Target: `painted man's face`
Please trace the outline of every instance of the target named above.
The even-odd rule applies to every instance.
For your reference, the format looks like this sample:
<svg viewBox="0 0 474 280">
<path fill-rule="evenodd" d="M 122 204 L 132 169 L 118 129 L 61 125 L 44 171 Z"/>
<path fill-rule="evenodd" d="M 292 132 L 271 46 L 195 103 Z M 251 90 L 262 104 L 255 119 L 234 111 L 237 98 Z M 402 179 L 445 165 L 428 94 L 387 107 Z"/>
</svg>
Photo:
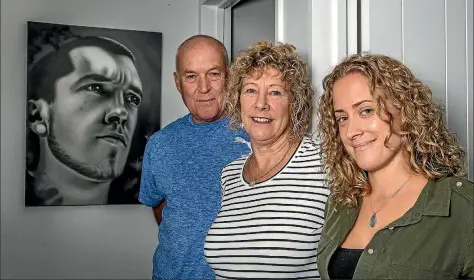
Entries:
<svg viewBox="0 0 474 280">
<path fill-rule="evenodd" d="M 85 176 L 99 180 L 110 180 L 120 175 L 126 162 L 137 120 L 138 109 L 142 98 L 142 84 L 136 68 L 133 62 L 128 56 L 112 54 L 101 48 L 92 46 L 84 46 L 70 50 L 69 54 L 74 70 L 67 75 L 57 80 L 55 87 L 55 100 L 51 108 L 51 129 L 48 141 L 53 154 L 64 164 Z"/>
</svg>

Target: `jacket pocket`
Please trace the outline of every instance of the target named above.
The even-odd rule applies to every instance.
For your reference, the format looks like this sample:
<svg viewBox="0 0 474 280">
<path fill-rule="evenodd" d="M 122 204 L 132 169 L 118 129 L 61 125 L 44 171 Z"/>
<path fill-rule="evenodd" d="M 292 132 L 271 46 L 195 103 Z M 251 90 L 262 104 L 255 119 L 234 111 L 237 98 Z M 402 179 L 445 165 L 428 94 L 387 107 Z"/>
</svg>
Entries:
<svg viewBox="0 0 474 280">
<path fill-rule="evenodd" d="M 410 264 L 398 262 L 393 261 L 388 271 L 389 275 L 389 279 L 456 279 L 455 275 L 441 271 L 436 270 L 432 268 L 418 266 L 414 264 Z"/>
</svg>

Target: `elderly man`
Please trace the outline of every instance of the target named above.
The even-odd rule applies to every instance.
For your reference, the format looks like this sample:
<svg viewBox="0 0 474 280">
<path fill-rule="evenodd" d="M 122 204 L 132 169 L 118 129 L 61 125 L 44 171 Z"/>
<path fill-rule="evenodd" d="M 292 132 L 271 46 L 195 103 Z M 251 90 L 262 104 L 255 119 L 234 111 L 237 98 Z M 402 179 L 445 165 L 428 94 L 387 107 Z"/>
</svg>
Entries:
<svg viewBox="0 0 474 280">
<path fill-rule="evenodd" d="M 221 197 L 220 188 L 220 176 L 222 168 L 228 163 L 241 156 L 250 153 L 247 134 L 243 131 L 233 131 L 228 128 L 228 119 L 225 113 L 225 98 L 224 93 L 228 70 L 228 59 L 226 50 L 222 43 L 212 37 L 197 35 L 186 40 L 179 46 L 176 56 L 176 70 L 174 80 L 177 88 L 189 113 L 154 134 L 149 140 L 145 151 L 139 200 L 145 205 L 153 208 L 159 227 L 158 245 L 154 257 L 153 279 L 214 279 L 214 274 L 206 262 L 203 247 L 206 234 L 220 208 Z"/>
<path fill-rule="evenodd" d="M 51 34 L 42 36 L 50 41 L 41 42 L 41 36 L 35 44 L 39 47 L 31 58 L 28 74 L 28 121 L 30 129 L 29 136 L 29 165 L 27 177 L 28 183 L 26 201 L 26 205 L 70 205 L 107 204 L 111 181 L 121 174 L 125 166 L 137 120 L 137 116 L 142 97 L 142 84 L 134 63 L 134 56 L 125 46 L 111 39 L 100 37 L 68 37 L 53 30 Z M 59 44 L 53 48 L 52 42 Z M 58 40 L 51 40 L 55 35 Z"/>
</svg>

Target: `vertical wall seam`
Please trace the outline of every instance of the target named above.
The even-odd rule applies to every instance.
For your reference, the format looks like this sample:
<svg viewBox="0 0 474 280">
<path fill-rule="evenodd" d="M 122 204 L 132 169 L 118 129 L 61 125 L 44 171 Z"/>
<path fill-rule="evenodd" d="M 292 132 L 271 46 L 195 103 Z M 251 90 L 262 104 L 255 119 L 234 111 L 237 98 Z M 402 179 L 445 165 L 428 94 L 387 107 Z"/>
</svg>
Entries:
<svg viewBox="0 0 474 280">
<path fill-rule="evenodd" d="M 278 0 L 276 3 L 278 10 L 277 19 L 278 17 L 277 26 L 277 30 L 278 32 L 277 37 L 277 41 L 285 42 L 285 36 L 284 23 L 285 25 L 284 13 L 283 0 Z"/>
<path fill-rule="evenodd" d="M 401 0 L 401 46 L 402 58 L 402 62 L 405 63 L 405 40 L 404 35 L 405 37 L 404 26 L 404 0 Z"/>
<path fill-rule="evenodd" d="M 331 28 L 332 26 L 331 33 L 331 45 L 334 46 L 338 46 L 338 43 L 339 39 L 337 34 L 338 34 L 339 27 L 338 14 L 338 5 L 337 1 L 332 1 L 331 4 L 330 8 L 331 16 Z M 331 53 L 332 57 L 332 64 L 334 65 L 338 63 L 338 52 L 333 52 Z M 346 29 L 346 33 L 347 35 L 347 31 Z M 347 22 L 347 17 L 346 20 Z"/>
<path fill-rule="evenodd" d="M 447 7 L 447 0 L 444 0 L 444 28 L 445 48 L 445 109 L 446 125 L 449 130 L 449 125 L 448 98 L 448 28 Z"/>
<path fill-rule="evenodd" d="M 370 0 L 360 0 L 362 1 L 357 1 L 356 4 L 360 3 L 360 7 L 357 7 L 358 14 L 360 10 L 360 17 L 361 21 L 360 32 L 357 33 L 360 34 L 361 48 L 360 52 L 370 52 L 371 50 L 371 37 L 370 31 L 371 33 L 370 22 L 371 22 L 370 17 Z"/>
<path fill-rule="evenodd" d="M 474 160 L 471 156 L 470 152 L 472 144 L 473 139 L 469 139 L 470 132 L 471 128 L 471 125 L 469 117 L 469 104 L 473 101 L 470 101 L 469 94 L 469 51 L 468 46 L 469 48 L 468 19 L 468 0 L 465 0 L 465 56 L 466 58 L 465 63 L 466 77 L 465 75 L 466 87 L 466 115 L 467 119 L 466 124 L 466 131 L 467 143 L 466 147 L 467 163 L 467 173 L 469 173 Z M 474 176 L 472 173 L 471 176 Z"/>
<path fill-rule="evenodd" d="M 356 12 L 357 24 L 357 48 L 356 52 L 360 54 L 362 51 L 362 17 L 361 12 L 362 14 L 361 7 L 361 1 L 363 0 L 357 0 L 357 8 Z"/>
<path fill-rule="evenodd" d="M 345 55 L 348 56 L 349 54 L 349 48 L 350 44 L 349 40 L 350 36 L 349 15 L 350 11 L 349 10 L 349 0 L 346 0 L 345 3 L 345 17 L 346 19 L 345 23 L 346 33 L 345 31 L 346 37 L 345 48 L 346 50 Z M 358 47 L 360 43 L 358 38 L 358 34 L 356 34 L 357 38 L 356 43 L 356 49 L 360 48 Z M 357 17 L 357 25 L 359 25 L 359 20 Z"/>
<path fill-rule="evenodd" d="M 198 34 L 203 34 L 201 33 L 202 31 L 202 23 L 201 19 L 202 7 L 204 5 L 200 4 L 199 5 L 199 6 L 197 14 L 199 24 L 198 25 Z"/>
</svg>

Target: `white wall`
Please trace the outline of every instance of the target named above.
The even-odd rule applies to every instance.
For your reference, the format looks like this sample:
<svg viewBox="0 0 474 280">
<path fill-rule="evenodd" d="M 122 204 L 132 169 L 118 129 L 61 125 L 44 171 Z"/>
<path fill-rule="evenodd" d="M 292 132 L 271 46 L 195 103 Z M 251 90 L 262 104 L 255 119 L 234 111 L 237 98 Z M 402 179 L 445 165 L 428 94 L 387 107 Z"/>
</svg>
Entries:
<svg viewBox="0 0 474 280">
<path fill-rule="evenodd" d="M 176 48 L 183 40 L 199 32 L 199 0 L 142 0 L 138 1 L 116 0 L 1 0 L 1 194 L 1 279 L 23 278 L 34 279 L 151 279 L 152 257 L 157 241 L 157 228 L 150 210 L 140 205 L 116 206 L 24 208 L 24 204 L 25 122 L 26 86 L 26 20 L 104 27 L 163 32 L 162 116 L 162 127 L 187 112 L 173 83 L 172 76 Z"/>
<path fill-rule="evenodd" d="M 315 89 L 314 109 L 312 117 L 312 124 L 309 131 L 314 132 L 316 128 L 314 125 L 317 121 L 317 117 L 316 108 L 319 96 L 322 94 L 322 80 L 332 69 L 337 64 L 341 58 L 346 56 L 349 51 L 347 44 L 348 37 L 346 0 L 275 0 L 277 3 L 276 11 L 277 15 L 276 22 L 276 40 L 294 44 L 298 51 L 308 62 L 311 73 L 312 82 Z"/>
<path fill-rule="evenodd" d="M 277 4 L 277 17 L 276 21 L 277 27 L 277 34 L 276 39 L 279 41 L 289 43 L 295 46 L 299 54 L 309 63 L 309 57 L 311 50 L 311 18 L 312 16 L 310 6 L 311 8 L 311 0 L 296 0 L 292 1 L 276 0 Z"/>
<path fill-rule="evenodd" d="M 387 54 L 395 57 L 405 62 L 421 80 L 430 86 L 436 99 L 446 107 L 446 119 L 449 130 L 457 133 L 461 145 L 468 153 L 468 162 L 469 179 L 474 180 L 474 171 L 473 102 L 474 98 L 472 82 L 473 72 L 473 0 L 466 0 L 362 0 L 363 5 L 362 14 L 363 19 L 362 32 L 363 50 Z"/>
</svg>

